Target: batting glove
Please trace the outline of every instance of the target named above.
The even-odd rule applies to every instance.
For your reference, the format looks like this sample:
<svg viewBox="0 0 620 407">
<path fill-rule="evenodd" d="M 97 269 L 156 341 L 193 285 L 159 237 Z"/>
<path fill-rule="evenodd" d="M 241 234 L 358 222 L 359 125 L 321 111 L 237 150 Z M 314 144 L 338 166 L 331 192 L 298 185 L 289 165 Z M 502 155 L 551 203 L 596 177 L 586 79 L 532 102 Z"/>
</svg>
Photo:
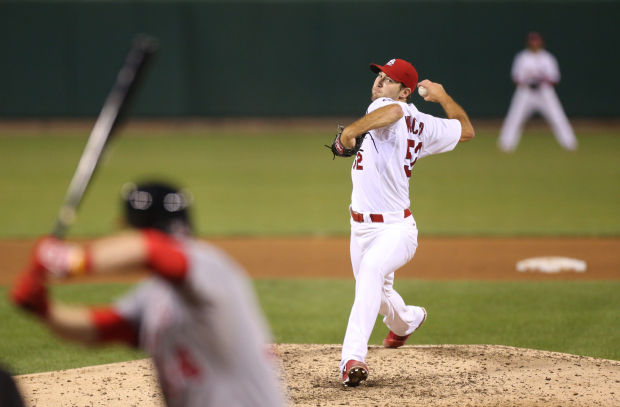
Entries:
<svg viewBox="0 0 620 407">
<path fill-rule="evenodd" d="M 10 296 L 11 301 L 16 305 L 27 311 L 32 313 L 44 319 L 47 317 L 49 310 L 46 282 L 47 278 L 46 271 L 35 262 L 31 261 L 29 265 L 23 270 L 19 276 L 15 285 L 11 291 Z"/>
</svg>

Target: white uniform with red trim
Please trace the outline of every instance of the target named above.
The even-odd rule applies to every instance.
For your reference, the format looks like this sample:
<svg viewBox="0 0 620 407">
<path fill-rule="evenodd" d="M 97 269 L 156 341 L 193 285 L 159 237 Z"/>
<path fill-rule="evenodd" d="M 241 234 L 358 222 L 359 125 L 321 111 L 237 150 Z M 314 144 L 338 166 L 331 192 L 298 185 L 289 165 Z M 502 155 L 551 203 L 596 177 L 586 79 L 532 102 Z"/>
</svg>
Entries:
<svg viewBox="0 0 620 407">
<path fill-rule="evenodd" d="M 149 353 L 154 361 L 168 406 L 265 406 L 284 406 L 283 393 L 268 346 L 270 339 L 264 318 L 258 307 L 254 294 L 240 267 L 221 251 L 203 242 L 189 240 L 180 244 L 169 237 L 162 239 L 164 250 L 176 250 L 186 256 L 187 269 L 177 282 L 158 276 L 150 278 L 118 302 L 115 307 L 117 313 L 138 331 L 139 346 Z M 166 247 L 166 241 L 177 247 Z"/>
<path fill-rule="evenodd" d="M 342 349 L 340 369 L 351 359 L 365 362 L 369 338 L 379 313 L 384 316 L 383 321 L 391 331 L 400 336 L 408 335 L 418 327 L 425 315 L 421 307 L 406 305 L 401 297 L 393 288 L 394 272 L 413 258 L 417 247 L 417 229 L 415 221 L 409 210 L 409 180 L 413 166 L 418 159 L 454 149 L 461 136 L 461 125 L 458 120 L 438 118 L 421 112 L 413 105 L 395 101 L 388 98 L 378 98 L 370 104 L 366 114 L 386 105 L 397 104 L 403 109 L 404 117 L 391 125 L 370 131 L 365 138 L 361 148 L 354 160 L 351 172 L 353 187 L 350 210 L 352 214 L 350 250 L 353 272 L 356 280 L 355 299 L 350 315 Z"/>
<path fill-rule="evenodd" d="M 509 152 L 515 150 L 520 140 L 523 125 L 533 113 L 538 112 L 550 123 L 554 134 L 559 144 L 566 150 L 575 150 L 578 144 L 573 130 L 554 89 L 554 85 L 560 81 L 560 74 L 556 58 L 543 48 L 535 52 L 527 49 L 518 53 L 514 59 L 511 74 L 513 81 L 518 85 L 512 98 L 508 113 L 502 127 L 498 143 L 501 150 Z"/>
</svg>

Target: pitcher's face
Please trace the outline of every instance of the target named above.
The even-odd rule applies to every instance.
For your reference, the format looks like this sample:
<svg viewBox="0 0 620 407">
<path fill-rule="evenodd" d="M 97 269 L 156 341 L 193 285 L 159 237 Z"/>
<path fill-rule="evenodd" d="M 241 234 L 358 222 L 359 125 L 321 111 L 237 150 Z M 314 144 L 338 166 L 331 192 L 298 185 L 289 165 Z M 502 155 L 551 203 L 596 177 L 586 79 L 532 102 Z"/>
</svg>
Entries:
<svg viewBox="0 0 620 407">
<path fill-rule="evenodd" d="M 377 98 L 384 97 L 389 98 L 395 100 L 399 100 L 399 97 L 404 87 L 401 83 L 394 80 L 388 76 L 383 72 L 379 72 L 373 84 L 371 95 L 371 100 L 376 100 Z"/>
</svg>

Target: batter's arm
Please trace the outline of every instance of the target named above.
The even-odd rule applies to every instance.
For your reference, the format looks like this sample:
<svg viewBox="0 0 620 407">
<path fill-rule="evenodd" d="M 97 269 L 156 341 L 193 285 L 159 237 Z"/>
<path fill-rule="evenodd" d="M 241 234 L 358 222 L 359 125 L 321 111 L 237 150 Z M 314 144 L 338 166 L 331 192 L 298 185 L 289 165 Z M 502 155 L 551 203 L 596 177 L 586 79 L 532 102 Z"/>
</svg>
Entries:
<svg viewBox="0 0 620 407">
<path fill-rule="evenodd" d="M 138 230 L 132 230 L 120 234 L 99 239 L 84 247 L 85 255 L 89 257 L 89 264 L 91 271 L 98 273 L 106 273 L 123 268 L 140 266 L 144 264 L 147 258 L 147 245 L 143 236 Z"/>
<path fill-rule="evenodd" d="M 435 102 L 441 105 L 449 119 L 457 119 L 461 124 L 461 136 L 458 142 L 462 142 L 470 140 L 475 137 L 475 132 L 470 120 L 465 110 L 452 99 L 446 92 L 441 84 L 432 82 L 429 80 L 422 80 L 419 84 L 427 89 L 428 93 L 424 98 L 425 101 Z"/>
<path fill-rule="evenodd" d="M 172 282 L 180 282 L 184 280 L 188 266 L 188 261 L 180 243 L 175 239 L 159 231 L 150 229 L 128 231 L 120 234 L 96 240 L 84 245 L 69 243 L 51 237 L 43 239 L 35 249 L 33 254 L 38 262 L 53 275 L 59 277 L 69 277 L 82 274 L 104 274 L 144 266 L 148 267 L 152 272 L 161 276 Z"/>
<path fill-rule="evenodd" d="M 371 130 L 387 126 L 397 121 L 402 118 L 404 114 L 401 107 L 397 104 L 391 104 L 377 109 L 359 119 L 345 128 L 342 133 L 341 138 L 342 144 L 347 148 L 353 148 L 355 145 L 355 138 Z"/>
<path fill-rule="evenodd" d="M 12 302 L 18 307 L 39 317 L 44 324 L 53 332 L 66 339 L 87 344 L 111 341 L 120 341 L 136 346 L 138 337 L 137 328 L 117 312 L 113 307 L 109 306 L 95 308 L 86 306 L 70 306 L 59 303 L 48 297 L 48 272 L 38 260 L 38 258 L 33 257 L 21 273 L 11 291 L 10 296 Z"/>
<path fill-rule="evenodd" d="M 110 342 L 121 342 L 133 346 L 138 346 L 138 334 L 137 329 L 125 319 L 111 306 L 92 307 L 84 306 L 72 306 L 50 301 L 49 310 L 44 322 L 52 332 L 64 339 L 88 345 Z"/>
<path fill-rule="evenodd" d="M 51 301 L 49 305 L 49 313 L 45 322 L 49 329 L 59 336 L 65 339 L 86 344 L 91 344 L 96 342 L 97 332 L 95 325 L 91 319 L 89 309 L 81 306 L 70 306 Z"/>
<path fill-rule="evenodd" d="M 52 332 L 65 339 L 86 344 L 111 341 L 125 342 L 133 345 L 137 344 L 137 330 L 110 306 L 98 307 L 67 305 L 48 298 L 47 275 L 66 276 L 105 271 L 119 267 L 140 264 L 146 258 L 143 239 L 139 233 L 128 233 L 95 241 L 87 246 L 71 243 L 51 237 L 39 240 L 35 246 L 29 263 L 20 275 L 12 292 L 12 300 L 18 306 L 41 317 L 42 321 Z"/>
</svg>

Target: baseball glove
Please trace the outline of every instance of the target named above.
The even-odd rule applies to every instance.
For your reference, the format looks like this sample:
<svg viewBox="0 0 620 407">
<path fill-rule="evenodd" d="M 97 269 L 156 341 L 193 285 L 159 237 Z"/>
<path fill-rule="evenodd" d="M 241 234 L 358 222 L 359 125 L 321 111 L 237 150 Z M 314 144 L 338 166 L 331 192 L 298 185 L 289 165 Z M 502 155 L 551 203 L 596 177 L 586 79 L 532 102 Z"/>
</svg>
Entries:
<svg viewBox="0 0 620 407">
<path fill-rule="evenodd" d="M 342 144 L 341 139 L 341 135 L 345 126 L 339 125 L 337 129 L 337 134 L 334 140 L 330 146 L 326 145 L 326 147 L 330 148 L 334 156 L 345 157 L 350 157 L 357 154 L 358 151 L 360 151 L 362 143 L 367 133 L 361 135 L 356 137 L 356 141 L 355 146 L 351 148 L 347 148 Z"/>
</svg>

